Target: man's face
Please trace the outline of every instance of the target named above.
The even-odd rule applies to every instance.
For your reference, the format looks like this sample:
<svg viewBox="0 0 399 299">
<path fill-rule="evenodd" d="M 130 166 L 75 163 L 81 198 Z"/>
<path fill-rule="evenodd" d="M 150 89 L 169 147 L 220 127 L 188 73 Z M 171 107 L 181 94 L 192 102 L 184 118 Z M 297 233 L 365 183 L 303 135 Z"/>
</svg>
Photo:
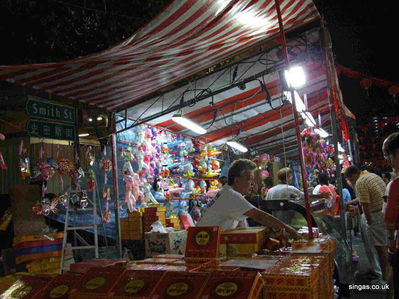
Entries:
<svg viewBox="0 0 399 299">
<path fill-rule="evenodd" d="M 351 177 L 347 178 L 348 180 L 352 185 L 353 186 L 355 186 L 356 182 L 358 179 L 360 175 L 360 173 L 356 173 L 358 174 L 353 174 Z"/>
<path fill-rule="evenodd" d="M 245 196 L 246 195 L 248 195 L 254 182 L 254 170 L 246 170 L 243 175 L 239 177 L 236 177 L 234 183 L 234 189 L 238 192 Z"/>
<path fill-rule="evenodd" d="M 389 163 L 396 172 L 399 171 L 399 150 L 396 150 L 395 153 L 391 154 L 389 154 L 385 151 L 383 151 L 384 153 L 384 157 Z"/>
</svg>

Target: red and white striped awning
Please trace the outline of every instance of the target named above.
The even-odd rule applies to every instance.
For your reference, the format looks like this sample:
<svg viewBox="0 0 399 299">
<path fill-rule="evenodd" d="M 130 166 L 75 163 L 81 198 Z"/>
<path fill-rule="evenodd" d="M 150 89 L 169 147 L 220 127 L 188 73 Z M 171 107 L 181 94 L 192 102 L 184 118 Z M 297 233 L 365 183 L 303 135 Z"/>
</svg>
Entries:
<svg viewBox="0 0 399 299">
<path fill-rule="evenodd" d="M 146 26 L 118 45 L 102 52 L 68 61 L 53 63 L 7 66 L 0 66 L 0 79 L 91 105 L 111 111 L 118 111 L 124 108 L 131 107 L 158 91 L 174 83 L 181 81 L 261 42 L 276 36 L 279 31 L 278 21 L 274 0 L 176 0 Z M 319 19 L 320 16 L 312 0 L 279 0 L 284 28 L 290 30 Z"/>
</svg>

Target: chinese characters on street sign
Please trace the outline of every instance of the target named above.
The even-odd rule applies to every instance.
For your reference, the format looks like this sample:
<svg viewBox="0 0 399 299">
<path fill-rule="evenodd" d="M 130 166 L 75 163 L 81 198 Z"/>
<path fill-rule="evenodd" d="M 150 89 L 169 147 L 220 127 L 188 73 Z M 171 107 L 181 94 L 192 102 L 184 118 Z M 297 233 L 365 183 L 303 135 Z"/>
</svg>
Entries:
<svg viewBox="0 0 399 299">
<path fill-rule="evenodd" d="M 58 105 L 43 101 L 35 97 L 30 96 L 26 104 L 26 110 L 28 115 L 34 118 L 40 118 L 45 120 L 30 119 L 27 124 L 27 129 L 28 135 L 32 137 L 47 138 L 65 140 L 70 140 L 74 141 L 76 137 L 75 122 L 76 118 L 75 109 L 71 107 Z M 43 120 L 58 121 L 61 123 L 48 122 Z"/>
<path fill-rule="evenodd" d="M 38 137 L 55 139 L 68 140 L 75 140 L 75 129 L 73 125 L 46 122 L 42 121 L 32 120 L 28 120 L 27 127 L 28 135 L 32 137 Z"/>
</svg>

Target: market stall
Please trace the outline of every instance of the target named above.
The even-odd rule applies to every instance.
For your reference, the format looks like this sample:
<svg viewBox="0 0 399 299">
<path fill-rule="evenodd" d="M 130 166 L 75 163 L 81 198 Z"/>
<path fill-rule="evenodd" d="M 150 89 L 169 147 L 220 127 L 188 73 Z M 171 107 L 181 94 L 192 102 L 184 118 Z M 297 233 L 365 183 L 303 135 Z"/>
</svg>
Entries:
<svg viewBox="0 0 399 299">
<path fill-rule="evenodd" d="M 320 239 L 317 231 L 313 233 L 307 190 L 309 173 L 317 169 L 340 173 L 340 164 L 337 156 L 338 140 L 343 144 L 348 137 L 343 103 L 325 30 L 312 1 L 292 2 L 243 1 L 195 2 L 197 14 L 193 23 L 188 16 L 194 12 L 185 1 L 175 1 L 150 23 L 124 42 L 108 50 L 69 62 L 40 65 L 0 67 L 0 79 L 58 94 L 86 105 L 94 105 L 112 113 L 111 132 L 101 139 L 108 140 L 94 166 L 101 171 L 97 179 L 105 210 L 103 222 L 115 225 L 114 233 L 122 256 L 122 241 L 139 240 L 148 258 L 160 254 L 186 254 L 173 261 L 134 263 L 131 268 L 121 263 L 96 261 L 74 266 L 70 272 L 85 272 L 78 285 L 69 284 L 64 292 L 74 298 L 81 296 L 118 296 L 114 283 L 137 275 L 150 276 L 145 270 L 161 270 L 159 282 L 147 289 L 146 296 L 159 295 L 175 283 L 174 279 L 191 281 L 187 290 L 208 296 L 221 275 L 252 286 L 242 298 L 256 298 L 264 285 L 266 297 L 299 294 L 312 298 L 322 298 L 333 293 L 332 281 L 334 241 L 327 238 Z M 258 161 L 261 172 L 271 171 L 263 160 L 280 162 L 283 167 L 293 160 L 299 160 L 300 181 L 305 193 L 307 224 L 302 231 L 306 240 L 292 244 L 292 249 L 282 250 L 284 236 L 264 231 L 244 231 L 244 244 L 234 244 L 235 236 L 220 235 L 219 228 L 197 236 L 206 243 L 194 245 L 195 225 L 202 210 L 218 191 L 223 173 L 234 158 L 244 156 Z M 326 146 L 323 161 L 311 160 L 321 148 L 302 146 L 300 132 L 308 127 L 303 134 L 332 135 L 331 146 Z M 257 272 L 240 272 L 249 265 L 238 266 L 230 260 L 244 255 L 249 263 L 254 262 L 253 254 L 268 254 L 263 261 L 266 265 Z M 297 87 L 284 76 L 290 66 L 300 66 L 307 80 Z M 182 124 L 182 118 L 190 120 L 201 127 L 194 132 Z M 76 279 L 75 273 L 57 277 L 53 284 Z M 100 280 L 93 271 L 82 271 L 103 263 Z M 184 292 L 184 286 L 175 284 L 172 292 Z M 297 259 L 295 253 L 298 248 L 306 256 Z M 139 291 L 133 278 L 132 292 Z M 234 298 L 233 287 L 224 285 Z M 20 278 L 16 283 L 24 286 L 25 278 Z M 212 248 L 206 250 L 207 241 L 211 240 Z M 276 260 L 270 257 L 273 252 L 279 256 Z M 298 288 L 290 286 L 292 282 L 298 283 Z M 15 284 L 7 292 L 19 287 Z M 335 169 L 329 161 L 334 159 Z M 228 266 L 221 263 L 230 261 Z"/>
</svg>

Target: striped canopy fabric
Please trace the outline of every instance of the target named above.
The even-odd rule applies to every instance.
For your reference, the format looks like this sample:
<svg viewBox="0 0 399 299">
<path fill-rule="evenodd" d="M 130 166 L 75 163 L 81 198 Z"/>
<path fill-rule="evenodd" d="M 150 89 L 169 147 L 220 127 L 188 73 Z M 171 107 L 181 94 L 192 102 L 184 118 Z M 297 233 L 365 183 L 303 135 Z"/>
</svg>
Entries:
<svg viewBox="0 0 399 299">
<path fill-rule="evenodd" d="M 160 90 L 196 74 L 234 55 L 277 35 L 279 31 L 277 14 L 274 0 L 176 0 L 146 26 L 118 45 L 96 54 L 67 61 L 52 63 L 9 66 L 0 66 L 0 79 L 91 105 L 111 111 L 118 111 L 141 102 Z M 319 19 L 320 16 L 312 0 L 279 0 L 284 28 L 287 31 Z"/>
</svg>

